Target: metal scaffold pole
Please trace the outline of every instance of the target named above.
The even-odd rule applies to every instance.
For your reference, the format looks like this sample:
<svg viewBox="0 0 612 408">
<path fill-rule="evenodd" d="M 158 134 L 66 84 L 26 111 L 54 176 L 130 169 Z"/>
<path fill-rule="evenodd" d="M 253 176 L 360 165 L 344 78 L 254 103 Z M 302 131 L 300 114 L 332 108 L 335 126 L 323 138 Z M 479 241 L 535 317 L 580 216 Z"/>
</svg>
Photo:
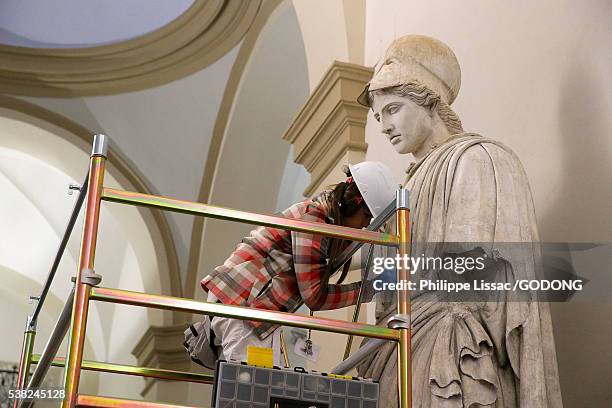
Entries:
<svg viewBox="0 0 612 408">
<path fill-rule="evenodd" d="M 401 290 L 397 292 L 397 301 L 398 321 L 395 328 L 399 329 L 399 340 L 397 350 L 398 366 L 398 388 L 399 404 L 400 408 L 408 408 L 412 407 L 411 355 L 411 337 L 410 316 L 411 308 L 409 290 Z M 409 205 L 409 197 L 408 190 L 400 188 L 397 194 L 397 210 L 396 223 L 399 240 L 398 253 L 401 258 L 409 255 L 410 251 L 410 228 Z M 397 269 L 397 283 L 409 281 L 410 271 L 400 262 Z"/>
<path fill-rule="evenodd" d="M 82 361 L 89 302 L 90 290 L 95 284 L 93 271 L 102 192 L 105 166 L 108 144 L 108 139 L 105 135 L 95 134 L 90 163 L 88 185 L 89 186 L 86 203 L 84 226 L 82 238 L 73 307 L 65 376 L 65 398 L 62 405 L 63 408 L 73 408 L 76 404 Z"/>
<path fill-rule="evenodd" d="M 32 357 L 33 348 L 36 331 L 35 323 L 32 319 L 32 316 L 27 316 L 26 325 L 24 333 L 24 337 L 21 354 L 16 389 L 23 389 L 27 383 Z M 18 408 L 20 399 L 16 398 L 13 403 L 13 408 Z"/>
<path fill-rule="evenodd" d="M 61 338 L 52 337 L 45 348 L 45 362 L 37 367 L 30 379 L 30 383 L 28 383 L 28 379 L 32 357 L 32 353 L 36 332 L 37 321 L 58 268 L 72 231 L 78 217 L 87 189 L 87 176 L 81 186 L 70 184 L 70 190 L 79 189 L 79 194 L 77 200 L 74 205 L 71 215 L 56 253 L 51 267 L 42 289 L 38 296 L 29 296 L 35 303 L 34 310 L 32 314 L 28 316 L 24 333 L 24 337 L 19 367 L 18 378 L 15 386 L 17 390 L 25 390 L 31 387 L 35 387 L 39 385 L 38 381 L 41 380 L 48 367 L 46 363 L 46 359 L 53 359 L 65 333 L 65 329 L 62 333 Z M 16 408 L 24 405 L 19 398 L 15 398 L 12 407 Z M 59 329 L 56 326 L 54 333 Z"/>
</svg>

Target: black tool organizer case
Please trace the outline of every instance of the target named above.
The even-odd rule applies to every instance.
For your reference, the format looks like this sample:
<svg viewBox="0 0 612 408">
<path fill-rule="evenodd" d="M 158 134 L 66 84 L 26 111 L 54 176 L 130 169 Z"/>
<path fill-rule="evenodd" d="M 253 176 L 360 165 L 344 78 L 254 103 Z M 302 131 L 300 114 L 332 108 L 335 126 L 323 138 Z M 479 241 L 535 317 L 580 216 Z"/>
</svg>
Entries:
<svg viewBox="0 0 612 408">
<path fill-rule="evenodd" d="M 378 408 L 378 402 L 379 384 L 374 381 L 361 378 L 306 371 L 299 367 L 293 369 L 257 367 L 238 362 L 219 360 L 216 367 L 212 401 L 212 407 L 217 408 L 245 408 L 249 407 L 292 408 Z"/>
</svg>

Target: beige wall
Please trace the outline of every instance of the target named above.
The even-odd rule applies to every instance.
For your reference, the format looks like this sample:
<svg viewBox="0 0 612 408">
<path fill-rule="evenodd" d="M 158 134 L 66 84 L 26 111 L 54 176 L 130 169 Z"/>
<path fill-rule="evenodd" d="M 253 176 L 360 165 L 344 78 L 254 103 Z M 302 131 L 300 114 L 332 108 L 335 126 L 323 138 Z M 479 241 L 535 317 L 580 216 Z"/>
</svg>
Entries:
<svg viewBox="0 0 612 408">
<path fill-rule="evenodd" d="M 462 86 L 453 108 L 458 112 L 466 129 L 504 142 L 514 149 L 524 164 L 533 188 L 542 238 L 546 240 L 595 241 L 611 239 L 609 204 L 612 200 L 612 190 L 609 175 L 612 169 L 612 114 L 612 87 L 609 83 L 610 65 L 612 61 L 612 24 L 612 9 L 607 1 L 576 2 L 555 0 L 534 2 L 473 1 L 467 2 L 441 1 L 367 2 L 366 65 L 374 65 L 393 38 L 412 33 L 431 35 L 447 43 L 456 53 L 462 69 Z M 371 120 L 367 133 L 370 146 L 369 158 L 375 159 L 396 156 L 385 143 L 377 143 L 378 127 Z M 399 173 L 406 166 L 407 158 L 394 157 L 393 166 Z M 589 216 L 588 220 L 577 214 L 577 210 Z"/>
<path fill-rule="evenodd" d="M 316 87 L 334 60 L 363 64 L 364 56 L 365 12 L 365 0 L 291 0 L 297 16 L 306 53 L 308 74 L 311 92 Z"/>
<path fill-rule="evenodd" d="M 612 193 L 610 176 L 612 170 L 612 88 L 608 79 L 612 60 L 612 7 L 608 1 L 579 2 L 550 0 L 534 2 L 472 1 L 383 1 L 367 1 L 365 65 L 374 65 L 392 39 L 411 33 L 430 35 L 447 43 L 456 53 L 462 69 L 462 87 L 453 106 L 463 122 L 465 130 L 497 139 L 512 147 L 523 162 L 532 187 L 542 241 L 611 241 L 612 235 L 610 224 Z M 587 300 L 583 303 L 555 304 L 552 309 L 564 402 L 566 406 L 607 406 L 612 398 L 612 351 L 607 340 L 612 337 L 611 304 L 595 304 Z M 366 130 L 366 140 L 369 146 L 367 159 L 387 161 L 400 176 L 412 158 L 398 156 L 381 135 L 378 124 L 370 116 Z M 594 285 L 602 277 L 588 276 Z"/>
</svg>

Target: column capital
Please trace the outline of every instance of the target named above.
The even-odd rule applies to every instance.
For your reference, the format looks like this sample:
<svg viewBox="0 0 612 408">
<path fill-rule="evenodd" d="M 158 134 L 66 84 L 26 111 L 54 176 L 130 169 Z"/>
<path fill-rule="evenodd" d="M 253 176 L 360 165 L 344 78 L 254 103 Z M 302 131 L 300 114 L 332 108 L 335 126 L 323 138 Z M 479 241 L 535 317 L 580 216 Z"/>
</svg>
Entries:
<svg viewBox="0 0 612 408">
<path fill-rule="evenodd" d="M 365 127 L 368 109 L 355 101 L 373 74 L 373 69 L 356 64 L 334 61 L 319 84 L 295 117 L 282 138 L 293 144 L 294 161 L 304 166 L 311 175 L 311 181 L 303 194 L 309 197 L 330 179 L 337 180 L 339 165 L 364 161 L 367 148 L 365 140 Z"/>
</svg>

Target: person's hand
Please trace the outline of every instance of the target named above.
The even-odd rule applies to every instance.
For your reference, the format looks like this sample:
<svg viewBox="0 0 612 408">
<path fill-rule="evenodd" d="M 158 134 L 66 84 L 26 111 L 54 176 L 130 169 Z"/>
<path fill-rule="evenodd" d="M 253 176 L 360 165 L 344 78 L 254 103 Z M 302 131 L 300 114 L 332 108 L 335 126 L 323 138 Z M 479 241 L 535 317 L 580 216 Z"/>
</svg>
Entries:
<svg viewBox="0 0 612 408">
<path fill-rule="evenodd" d="M 377 291 L 374 288 L 374 280 L 378 280 L 378 278 L 374 278 L 376 279 L 362 281 L 361 286 L 362 284 L 362 299 L 363 303 L 371 302 L 373 298 Z"/>
<path fill-rule="evenodd" d="M 382 286 L 381 283 L 389 283 L 396 282 L 396 278 L 397 272 L 395 267 L 389 269 L 385 269 L 382 273 L 378 274 L 369 274 L 369 278 L 361 284 L 364 286 L 362 298 L 364 302 L 369 302 L 373 299 L 374 295 L 380 291 L 374 288 L 374 282 L 379 281 L 377 286 L 378 286 L 380 290 Z"/>
</svg>

